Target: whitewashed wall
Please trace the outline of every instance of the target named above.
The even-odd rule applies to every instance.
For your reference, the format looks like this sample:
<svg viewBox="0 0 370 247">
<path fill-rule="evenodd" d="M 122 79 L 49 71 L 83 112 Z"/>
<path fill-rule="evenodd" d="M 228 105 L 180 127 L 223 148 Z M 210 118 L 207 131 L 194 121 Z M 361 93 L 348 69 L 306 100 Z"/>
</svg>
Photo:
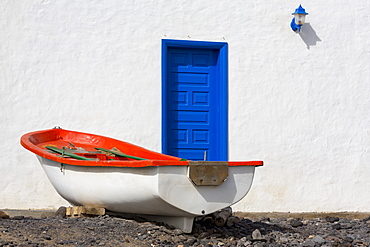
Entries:
<svg viewBox="0 0 370 247">
<path fill-rule="evenodd" d="M 235 206 L 234 210 L 256 212 L 267 211 L 296 212 L 319 211 L 370 211 L 370 124 L 370 14 L 370 1 L 359 0 L 295 1 L 210 1 L 151 0 L 143 1 L 1 0 L 0 6 L 0 208 L 23 209 L 49 209 L 68 204 L 55 193 L 43 172 L 35 156 L 21 147 L 18 141 L 22 134 L 59 125 L 63 128 L 105 135 L 128 141 L 157 151 L 161 151 L 161 38 L 229 42 L 229 138 L 230 160 L 265 160 L 265 166 L 257 169 L 252 189 L 246 198 Z M 290 30 L 291 15 L 301 2 L 309 15 L 300 35 Z"/>
</svg>

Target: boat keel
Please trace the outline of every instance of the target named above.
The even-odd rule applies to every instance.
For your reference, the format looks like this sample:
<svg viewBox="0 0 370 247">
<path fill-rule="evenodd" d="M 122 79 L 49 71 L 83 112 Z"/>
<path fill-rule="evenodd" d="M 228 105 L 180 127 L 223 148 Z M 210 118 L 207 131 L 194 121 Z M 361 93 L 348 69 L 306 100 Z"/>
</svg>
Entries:
<svg viewBox="0 0 370 247">
<path fill-rule="evenodd" d="M 162 222 L 175 227 L 181 230 L 185 233 L 190 233 L 192 232 L 193 222 L 195 217 L 191 217 L 171 216 L 160 216 L 144 215 L 140 215 L 140 217 L 151 221 Z"/>
</svg>

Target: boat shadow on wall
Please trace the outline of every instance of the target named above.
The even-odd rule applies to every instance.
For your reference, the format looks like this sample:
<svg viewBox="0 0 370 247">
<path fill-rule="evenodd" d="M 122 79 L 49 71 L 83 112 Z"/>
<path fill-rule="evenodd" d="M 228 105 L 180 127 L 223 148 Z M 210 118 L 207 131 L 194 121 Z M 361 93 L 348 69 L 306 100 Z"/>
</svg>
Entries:
<svg viewBox="0 0 370 247">
<path fill-rule="evenodd" d="M 322 40 L 317 36 L 316 32 L 309 23 L 305 23 L 302 27 L 301 31 L 299 34 L 302 39 L 305 43 L 307 47 L 307 49 L 310 49 L 311 46 L 315 46 L 317 43 L 318 42 Z"/>
</svg>

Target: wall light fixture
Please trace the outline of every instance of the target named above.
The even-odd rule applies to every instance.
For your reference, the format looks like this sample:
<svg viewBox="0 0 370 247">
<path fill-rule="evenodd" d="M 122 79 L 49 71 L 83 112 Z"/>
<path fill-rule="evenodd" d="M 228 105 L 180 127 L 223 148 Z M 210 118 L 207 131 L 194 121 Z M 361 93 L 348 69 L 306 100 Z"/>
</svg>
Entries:
<svg viewBox="0 0 370 247">
<path fill-rule="evenodd" d="M 301 27 L 305 22 L 305 18 L 308 13 L 306 13 L 304 8 L 300 5 L 295 11 L 295 12 L 291 14 L 295 16 L 294 17 L 291 22 L 291 27 L 294 32 L 300 32 L 301 28 Z"/>
</svg>

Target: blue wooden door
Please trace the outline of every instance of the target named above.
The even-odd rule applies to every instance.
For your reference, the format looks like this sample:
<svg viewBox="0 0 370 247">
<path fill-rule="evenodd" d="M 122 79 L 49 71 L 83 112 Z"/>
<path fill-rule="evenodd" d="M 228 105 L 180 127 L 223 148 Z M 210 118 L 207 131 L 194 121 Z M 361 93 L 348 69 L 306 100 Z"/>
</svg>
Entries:
<svg viewBox="0 0 370 247">
<path fill-rule="evenodd" d="M 219 60 L 220 58 L 220 50 L 218 49 L 199 47 L 167 47 L 166 58 L 166 71 L 164 87 L 165 107 L 165 122 L 163 132 L 165 144 L 165 148 L 164 153 L 191 160 L 206 160 L 210 161 L 221 160 L 227 160 L 227 132 L 225 132 L 225 124 L 227 125 L 227 112 L 227 101 L 223 100 L 225 92 L 220 91 L 225 87 L 221 82 L 222 80 L 221 71 L 224 71 Z"/>
</svg>

